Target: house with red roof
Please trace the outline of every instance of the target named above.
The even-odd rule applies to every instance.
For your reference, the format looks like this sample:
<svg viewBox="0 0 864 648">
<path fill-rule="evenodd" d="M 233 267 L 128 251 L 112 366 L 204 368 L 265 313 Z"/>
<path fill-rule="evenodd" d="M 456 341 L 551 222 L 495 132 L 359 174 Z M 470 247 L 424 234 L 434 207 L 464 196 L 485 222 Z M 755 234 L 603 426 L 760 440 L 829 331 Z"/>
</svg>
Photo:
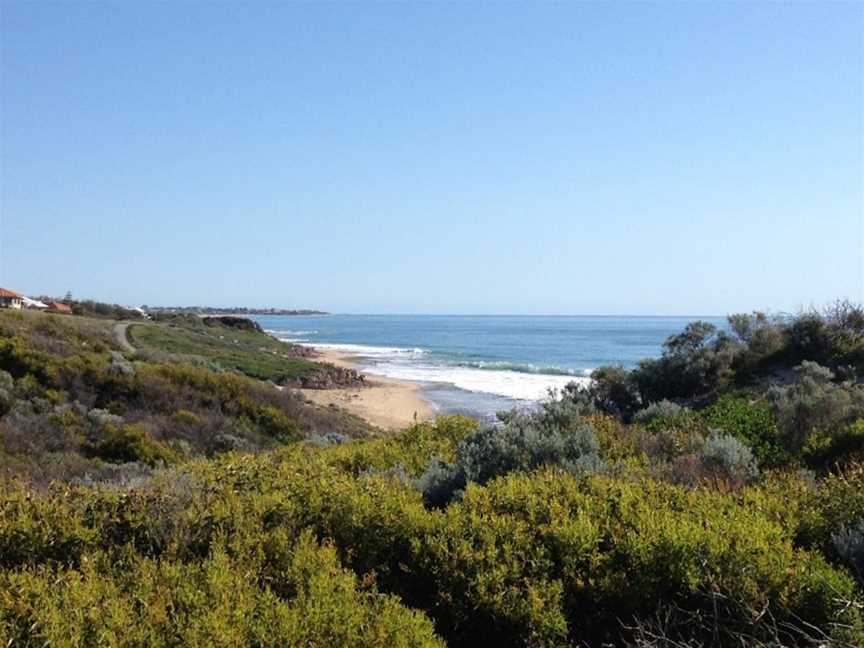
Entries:
<svg viewBox="0 0 864 648">
<path fill-rule="evenodd" d="M 23 296 L 10 290 L 4 288 L 0 288 L 0 308 L 22 309 Z"/>
<path fill-rule="evenodd" d="M 54 301 L 48 301 L 47 304 L 48 308 L 48 312 L 63 314 L 71 314 L 72 310 L 71 306 L 62 302 Z"/>
</svg>

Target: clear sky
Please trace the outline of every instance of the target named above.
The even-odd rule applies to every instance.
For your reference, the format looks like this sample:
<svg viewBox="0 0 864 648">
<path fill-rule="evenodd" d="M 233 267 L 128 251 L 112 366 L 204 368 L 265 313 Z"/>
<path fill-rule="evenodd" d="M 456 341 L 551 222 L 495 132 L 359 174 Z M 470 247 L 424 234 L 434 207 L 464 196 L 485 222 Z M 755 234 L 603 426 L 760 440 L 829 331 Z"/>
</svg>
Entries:
<svg viewBox="0 0 864 648">
<path fill-rule="evenodd" d="M 757 308 L 788 310 L 841 298 L 864 299 L 864 3 L 452 3 L 348 4 L 84 2 L 51 3 L 2 1 L 2 168 L 0 172 L 0 285 L 31 294 L 72 294 L 130 304 L 187 304 L 312 307 L 341 312 L 623 314 L 720 314 Z"/>
</svg>

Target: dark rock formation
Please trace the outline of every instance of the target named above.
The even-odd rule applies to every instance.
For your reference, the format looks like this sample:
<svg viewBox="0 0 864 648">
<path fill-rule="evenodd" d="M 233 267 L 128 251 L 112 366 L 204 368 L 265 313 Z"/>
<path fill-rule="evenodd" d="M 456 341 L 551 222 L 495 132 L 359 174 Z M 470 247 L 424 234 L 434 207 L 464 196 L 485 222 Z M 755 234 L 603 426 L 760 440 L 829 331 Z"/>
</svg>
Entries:
<svg viewBox="0 0 864 648">
<path fill-rule="evenodd" d="M 310 347 L 279 340 L 287 347 L 287 354 L 293 357 L 298 357 L 311 358 L 316 356 L 317 354 L 314 349 Z"/>
<path fill-rule="evenodd" d="M 226 328 L 249 331 L 264 332 L 260 325 L 256 322 L 248 318 L 235 316 L 213 316 L 203 318 L 204 324 L 208 326 L 222 326 Z"/>
<path fill-rule="evenodd" d="M 334 365 L 322 364 L 321 369 L 310 375 L 301 378 L 288 384 L 289 387 L 311 389 L 322 389 L 353 388 L 366 386 L 365 376 L 353 369 L 340 367 Z"/>
</svg>

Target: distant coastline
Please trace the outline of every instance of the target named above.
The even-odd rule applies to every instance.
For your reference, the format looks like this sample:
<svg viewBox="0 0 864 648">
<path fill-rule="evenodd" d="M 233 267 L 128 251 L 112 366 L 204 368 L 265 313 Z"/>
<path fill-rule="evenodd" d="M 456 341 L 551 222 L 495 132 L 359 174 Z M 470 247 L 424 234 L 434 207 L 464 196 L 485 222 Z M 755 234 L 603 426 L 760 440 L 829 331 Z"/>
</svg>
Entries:
<svg viewBox="0 0 864 648">
<path fill-rule="evenodd" d="M 256 308 L 242 307 L 235 307 L 231 308 L 221 307 L 191 306 L 153 306 L 145 305 L 141 308 L 149 314 L 182 314 L 216 316 L 225 315 L 269 315 L 292 316 L 330 315 L 329 312 L 311 309 Z"/>
</svg>

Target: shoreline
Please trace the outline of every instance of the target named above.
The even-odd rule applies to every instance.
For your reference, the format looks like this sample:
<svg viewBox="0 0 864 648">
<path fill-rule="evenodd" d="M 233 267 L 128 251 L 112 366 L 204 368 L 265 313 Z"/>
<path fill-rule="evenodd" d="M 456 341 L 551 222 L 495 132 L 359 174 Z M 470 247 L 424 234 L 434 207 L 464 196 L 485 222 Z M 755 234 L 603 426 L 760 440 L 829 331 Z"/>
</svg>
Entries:
<svg viewBox="0 0 864 648">
<path fill-rule="evenodd" d="M 436 412 L 432 405 L 421 396 L 421 386 L 413 382 L 365 374 L 367 386 L 363 387 L 330 389 L 326 390 L 304 389 L 300 390 L 306 399 L 319 405 L 339 407 L 363 419 L 369 423 L 388 431 L 404 429 L 414 423 L 434 419 Z M 360 371 L 360 365 L 352 360 L 350 355 L 330 350 L 323 350 L 310 345 L 302 345 L 313 350 L 315 360 Z"/>
</svg>

